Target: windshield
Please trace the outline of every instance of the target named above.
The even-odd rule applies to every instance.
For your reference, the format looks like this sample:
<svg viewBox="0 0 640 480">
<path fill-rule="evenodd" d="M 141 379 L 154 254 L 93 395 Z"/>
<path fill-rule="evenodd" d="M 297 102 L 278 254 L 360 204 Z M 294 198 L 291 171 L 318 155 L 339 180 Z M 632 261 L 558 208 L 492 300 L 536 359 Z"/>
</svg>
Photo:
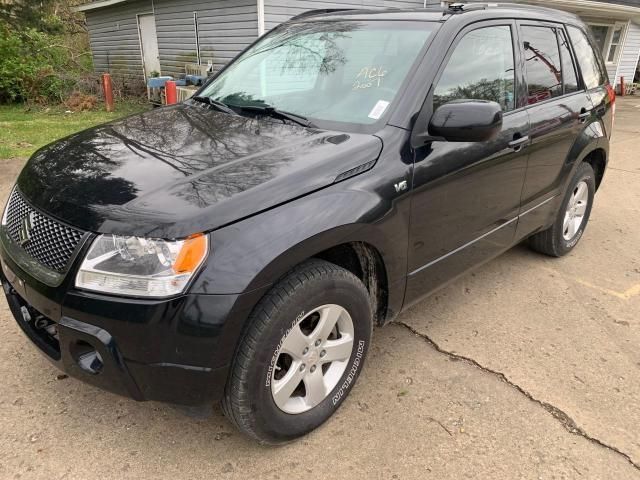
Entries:
<svg viewBox="0 0 640 480">
<path fill-rule="evenodd" d="M 375 123 L 387 112 L 418 54 L 437 25 L 433 23 L 405 21 L 348 21 L 303 22 L 291 24 L 268 35 L 244 53 L 206 87 L 200 94 L 234 107 L 267 107 L 309 118 L 315 123 L 319 120 L 364 125 Z"/>
</svg>

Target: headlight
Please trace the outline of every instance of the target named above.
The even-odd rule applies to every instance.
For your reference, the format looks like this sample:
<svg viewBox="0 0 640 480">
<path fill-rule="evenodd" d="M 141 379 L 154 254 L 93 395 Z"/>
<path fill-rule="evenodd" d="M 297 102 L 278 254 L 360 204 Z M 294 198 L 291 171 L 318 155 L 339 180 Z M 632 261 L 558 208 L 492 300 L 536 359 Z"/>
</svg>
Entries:
<svg viewBox="0 0 640 480">
<path fill-rule="evenodd" d="M 184 240 L 174 241 L 151 239 L 129 236 L 101 235 L 92 244 L 76 276 L 76 287 L 88 290 L 130 296 L 163 297 L 174 295 L 183 292 L 189 281 L 208 255 L 208 239 L 206 235 L 198 234 Z"/>
</svg>

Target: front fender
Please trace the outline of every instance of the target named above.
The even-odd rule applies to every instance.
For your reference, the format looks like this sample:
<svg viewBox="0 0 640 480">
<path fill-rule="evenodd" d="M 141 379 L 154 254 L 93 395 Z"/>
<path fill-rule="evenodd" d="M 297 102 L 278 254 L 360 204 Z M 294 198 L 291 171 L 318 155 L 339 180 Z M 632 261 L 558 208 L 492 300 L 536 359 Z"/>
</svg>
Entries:
<svg viewBox="0 0 640 480">
<path fill-rule="evenodd" d="M 275 282 L 294 266 L 311 257 L 331 247 L 350 242 L 366 242 L 378 251 L 384 263 L 389 285 L 404 278 L 406 273 L 409 196 L 405 195 L 385 200 L 381 195 L 358 188 L 361 180 L 353 180 L 347 189 L 344 182 L 213 232 L 212 237 L 212 254 L 206 268 L 200 275 L 192 287 L 193 293 L 218 294 L 241 293 L 263 288 Z"/>
<path fill-rule="evenodd" d="M 212 251 L 205 267 L 192 286 L 189 293 L 213 295 L 242 293 L 228 308 L 229 314 L 221 327 L 216 358 L 217 364 L 226 365 L 231 362 L 236 343 L 252 310 L 273 284 L 296 265 L 326 249 L 348 242 L 365 242 L 376 249 L 384 263 L 388 282 L 387 319 L 401 309 L 405 289 L 407 257 L 407 243 L 410 196 L 407 192 L 396 196 L 379 185 L 370 188 L 377 177 L 363 174 L 218 230 L 211 234 Z M 229 297 L 221 295 L 221 299 Z"/>
</svg>

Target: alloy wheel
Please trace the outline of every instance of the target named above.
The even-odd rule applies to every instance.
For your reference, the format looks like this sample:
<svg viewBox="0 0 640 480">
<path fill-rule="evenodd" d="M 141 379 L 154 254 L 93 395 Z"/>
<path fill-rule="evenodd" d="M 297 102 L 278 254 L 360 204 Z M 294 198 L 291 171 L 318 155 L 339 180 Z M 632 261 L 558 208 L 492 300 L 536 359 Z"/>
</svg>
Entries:
<svg viewBox="0 0 640 480">
<path fill-rule="evenodd" d="M 287 332 L 281 342 L 271 380 L 271 390 L 274 401 L 281 410 L 290 414 L 299 414 L 311 409 L 323 401 L 339 382 L 345 371 L 353 349 L 354 339 L 354 326 L 350 315 L 342 306 L 329 304 L 318 307 L 307 314 Z"/>
<path fill-rule="evenodd" d="M 589 192 L 587 183 L 584 181 L 580 181 L 575 187 L 569 200 L 565 214 L 563 225 L 563 238 L 567 241 L 571 240 L 577 233 L 581 225 L 586 212 L 589 200 Z"/>
</svg>

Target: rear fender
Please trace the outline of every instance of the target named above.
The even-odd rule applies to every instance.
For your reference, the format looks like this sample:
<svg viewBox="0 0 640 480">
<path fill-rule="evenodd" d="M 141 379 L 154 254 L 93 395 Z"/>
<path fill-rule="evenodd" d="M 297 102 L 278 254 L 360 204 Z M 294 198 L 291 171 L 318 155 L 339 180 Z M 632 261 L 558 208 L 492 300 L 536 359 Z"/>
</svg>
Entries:
<svg viewBox="0 0 640 480">
<path fill-rule="evenodd" d="M 568 172 L 564 179 L 561 189 L 562 194 L 566 191 L 569 183 L 575 174 L 581 163 L 593 152 L 598 149 L 603 150 L 605 162 L 605 166 L 608 159 L 609 143 L 604 127 L 600 121 L 596 121 L 591 123 L 583 130 L 571 149 L 567 158 L 566 165 L 568 168 Z"/>
</svg>

